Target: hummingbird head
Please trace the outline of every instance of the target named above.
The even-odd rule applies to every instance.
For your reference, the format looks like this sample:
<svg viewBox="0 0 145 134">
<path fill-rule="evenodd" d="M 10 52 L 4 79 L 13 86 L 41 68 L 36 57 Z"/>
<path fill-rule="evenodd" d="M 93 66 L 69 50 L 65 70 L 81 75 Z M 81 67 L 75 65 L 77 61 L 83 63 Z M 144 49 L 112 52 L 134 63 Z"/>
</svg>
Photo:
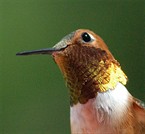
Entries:
<svg viewBox="0 0 145 134">
<path fill-rule="evenodd" d="M 42 54 L 48 54 L 52 55 L 55 61 L 63 74 L 70 92 L 70 102 L 71 106 L 76 104 L 79 102 L 82 104 L 86 103 L 88 100 L 96 97 L 98 92 L 105 92 L 108 90 L 115 89 L 116 84 L 119 82 L 125 85 L 127 81 L 127 77 L 126 76 L 121 69 L 120 65 L 114 58 L 110 52 L 107 46 L 101 38 L 93 32 L 89 30 L 83 29 L 79 29 L 69 34 L 63 38 L 52 48 L 36 50 L 32 51 L 28 51 L 17 53 L 17 55 L 21 55 Z"/>
</svg>

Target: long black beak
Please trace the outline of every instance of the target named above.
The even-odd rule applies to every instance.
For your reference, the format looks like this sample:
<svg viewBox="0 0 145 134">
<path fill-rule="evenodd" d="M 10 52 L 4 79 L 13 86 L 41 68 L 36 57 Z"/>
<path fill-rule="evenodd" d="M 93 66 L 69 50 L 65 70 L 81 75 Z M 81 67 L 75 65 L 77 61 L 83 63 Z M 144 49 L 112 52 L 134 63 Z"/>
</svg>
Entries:
<svg viewBox="0 0 145 134">
<path fill-rule="evenodd" d="M 53 48 L 48 48 L 44 49 L 37 50 L 27 51 L 19 52 L 15 55 L 22 56 L 28 55 L 39 54 L 49 54 L 50 55 L 54 52 L 60 51 L 63 49 Z"/>
</svg>

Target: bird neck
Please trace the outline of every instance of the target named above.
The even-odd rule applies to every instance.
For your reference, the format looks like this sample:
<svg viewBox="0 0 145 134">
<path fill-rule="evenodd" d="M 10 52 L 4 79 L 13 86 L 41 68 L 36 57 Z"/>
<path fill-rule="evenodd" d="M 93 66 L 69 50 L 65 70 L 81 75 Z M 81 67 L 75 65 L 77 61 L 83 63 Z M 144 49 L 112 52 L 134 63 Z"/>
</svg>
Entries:
<svg viewBox="0 0 145 134">
<path fill-rule="evenodd" d="M 69 50 L 66 49 L 64 53 L 66 53 L 65 55 L 61 56 L 60 55 L 55 57 L 55 60 L 58 65 L 63 73 L 65 79 L 70 92 L 70 102 L 71 106 L 72 106 L 78 103 L 85 104 L 88 100 L 96 97 L 99 91 L 100 92 L 105 92 L 110 89 L 114 89 L 118 82 L 123 83 L 121 84 L 125 85 L 127 81 L 127 77 L 121 69 L 120 65 L 114 58 L 110 56 L 110 54 L 103 50 L 94 48 L 82 47 L 77 46 L 73 47 L 73 45 L 71 49 L 70 47 Z"/>
</svg>

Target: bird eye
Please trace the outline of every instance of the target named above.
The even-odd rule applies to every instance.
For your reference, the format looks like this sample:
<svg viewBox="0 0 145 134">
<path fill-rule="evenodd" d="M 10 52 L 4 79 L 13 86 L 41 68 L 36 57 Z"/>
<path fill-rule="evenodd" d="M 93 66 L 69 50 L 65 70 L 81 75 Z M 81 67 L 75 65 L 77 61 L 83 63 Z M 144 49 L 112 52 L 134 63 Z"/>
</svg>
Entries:
<svg viewBox="0 0 145 134">
<path fill-rule="evenodd" d="M 82 34 L 82 38 L 84 42 L 90 42 L 91 40 L 91 38 L 89 34 L 85 32 Z"/>
</svg>

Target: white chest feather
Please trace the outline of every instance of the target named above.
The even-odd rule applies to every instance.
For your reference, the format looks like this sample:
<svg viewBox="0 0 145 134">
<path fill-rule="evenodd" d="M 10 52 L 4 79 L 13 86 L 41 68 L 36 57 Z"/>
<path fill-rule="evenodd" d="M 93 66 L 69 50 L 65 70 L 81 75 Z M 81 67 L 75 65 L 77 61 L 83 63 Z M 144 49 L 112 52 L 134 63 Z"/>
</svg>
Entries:
<svg viewBox="0 0 145 134">
<path fill-rule="evenodd" d="M 129 102 L 128 100 L 131 96 L 127 90 L 122 84 L 118 83 L 115 89 L 113 90 L 109 90 L 105 92 L 101 93 L 98 93 L 96 98 L 92 99 L 89 100 L 86 104 L 82 104 L 78 103 L 78 104 L 71 107 L 71 129 L 73 134 L 83 134 L 83 133 L 87 134 L 92 133 L 96 133 L 100 134 L 104 132 L 105 133 L 110 133 L 114 130 L 109 129 L 113 126 L 114 126 L 121 121 L 123 117 L 127 112 L 127 110 L 129 106 Z"/>
</svg>

